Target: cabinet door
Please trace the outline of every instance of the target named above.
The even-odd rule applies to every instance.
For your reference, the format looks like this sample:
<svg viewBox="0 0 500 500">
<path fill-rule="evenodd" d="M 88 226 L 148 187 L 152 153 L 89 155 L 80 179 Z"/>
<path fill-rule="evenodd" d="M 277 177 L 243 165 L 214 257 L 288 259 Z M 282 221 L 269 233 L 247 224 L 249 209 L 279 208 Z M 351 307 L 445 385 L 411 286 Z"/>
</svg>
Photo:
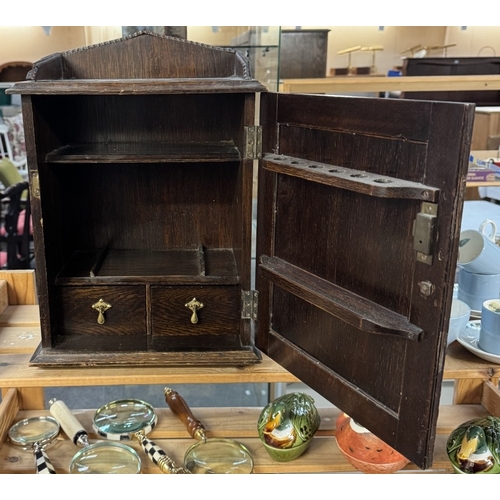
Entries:
<svg viewBox="0 0 500 500">
<path fill-rule="evenodd" d="M 474 108 L 471 104 L 385 99 L 277 94 L 265 94 L 262 101 L 263 153 L 259 172 L 257 262 L 257 287 L 259 291 L 259 312 L 256 345 L 301 380 L 423 469 L 431 467 L 451 304 Z"/>
</svg>

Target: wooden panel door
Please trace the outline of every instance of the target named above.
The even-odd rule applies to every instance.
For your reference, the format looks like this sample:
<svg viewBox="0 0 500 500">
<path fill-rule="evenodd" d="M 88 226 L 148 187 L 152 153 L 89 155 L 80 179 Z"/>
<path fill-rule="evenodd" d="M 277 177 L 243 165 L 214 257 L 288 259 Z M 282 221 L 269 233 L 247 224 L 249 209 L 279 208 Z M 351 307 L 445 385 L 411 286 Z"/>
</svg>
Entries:
<svg viewBox="0 0 500 500">
<path fill-rule="evenodd" d="M 258 235 L 257 246 L 257 287 L 259 291 L 259 314 L 256 341 L 258 347 L 300 379 L 423 469 L 431 466 L 455 270 L 474 108 L 472 104 L 347 97 L 265 94 L 262 101 L 263 153 L 259 173 Z"/>
</svg>

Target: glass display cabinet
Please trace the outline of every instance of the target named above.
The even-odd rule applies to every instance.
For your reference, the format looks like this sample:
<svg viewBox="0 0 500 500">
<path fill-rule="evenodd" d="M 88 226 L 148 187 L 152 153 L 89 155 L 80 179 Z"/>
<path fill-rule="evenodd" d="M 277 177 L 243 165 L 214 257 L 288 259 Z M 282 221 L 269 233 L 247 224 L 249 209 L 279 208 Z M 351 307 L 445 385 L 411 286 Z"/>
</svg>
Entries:
<svg viewBox="0 0 500 500">
<path fill-rule="evenodd" d="M 261 83 L 269 90 L 274 91 L 278 90 L 279 80 L 281 26 L 211 26 L 207 27 L 193 26 L 187 26 L 187 39 L 192 41 L 239 50 L 249 59 L 252 76 Z"/>
</svg>

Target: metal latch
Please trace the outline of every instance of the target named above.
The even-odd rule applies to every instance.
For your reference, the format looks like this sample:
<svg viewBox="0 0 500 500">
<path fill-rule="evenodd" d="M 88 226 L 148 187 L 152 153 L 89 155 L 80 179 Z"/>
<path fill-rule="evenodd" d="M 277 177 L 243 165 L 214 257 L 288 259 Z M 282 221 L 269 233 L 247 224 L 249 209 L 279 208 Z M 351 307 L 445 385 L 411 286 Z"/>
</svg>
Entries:
<svg viewBox="0 0 500 500">
<path fill-rule="evenodd" d="M 262 126 L 246 126 L 245 129 L 245 159 L 260 159 L 262 156 Z"/>
<path fill-rule="evenodd" d="M 31 193 L 34 198 L 40 198 L 40 186 L 38 172 L 33 171 L 31 174 L 30 184 L 31 188 Z"/>
<path fill-rule="evenodd" d="M 241 314 L 242 319 L 248 319 L 257 320 L 258 295 L 258 293 L 256 290 L 252 290 L 248 291 L 242 290 L 242 316 Z"/>
<path fill-rule="evenodd" d="M 423 202 L 421 208 L 421 212 L 418 213 L 413 224 L 414 249 L 417 253 L 417 261 L 431 265 L 433 258 L 435 239 L 435 233 L 437 225 L 437 219 L 438 205 L 433 203 Z"/>
</svg>

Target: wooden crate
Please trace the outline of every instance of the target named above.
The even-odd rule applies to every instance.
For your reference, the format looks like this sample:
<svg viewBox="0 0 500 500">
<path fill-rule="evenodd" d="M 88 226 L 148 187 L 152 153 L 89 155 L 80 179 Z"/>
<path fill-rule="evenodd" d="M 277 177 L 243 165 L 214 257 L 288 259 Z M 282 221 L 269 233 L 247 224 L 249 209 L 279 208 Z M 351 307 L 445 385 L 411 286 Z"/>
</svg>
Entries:
<svg viewBox="0 0 500 500">
<path fill-rule="evenodd" d="M 18 271 L 0 271 L 0 354 L 31 354 L 39 343 L 41 338 L 40 329 L 39 309 L 37 303 L 35 279 L 34 270 L 20 270 Z"/>
</svg>

